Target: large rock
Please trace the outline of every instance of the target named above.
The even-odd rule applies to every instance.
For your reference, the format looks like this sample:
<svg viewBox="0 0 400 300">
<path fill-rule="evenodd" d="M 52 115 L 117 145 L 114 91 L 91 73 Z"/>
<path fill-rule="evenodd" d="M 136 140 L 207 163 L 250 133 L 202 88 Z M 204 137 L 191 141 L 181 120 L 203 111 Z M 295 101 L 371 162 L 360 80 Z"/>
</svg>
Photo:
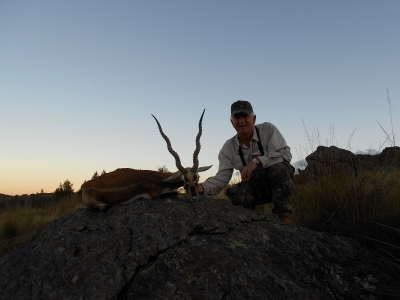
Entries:
<svg viewBox="0 0 400 300">
<path fill-rule="evenodd" d="M 367 162 L 375 166 L 381 166 L 389 168 L 400 168 L 400 147 L 396 146 L 392 146 L 394 147 L 386 147 L 383 151 L 376 155 L 361 154 L 357 154 L 356 157 L 361 161 Z"/>
<path fill-rule="evenodd" d="M 17 249 L 0 259 L 0 299 L 7 299 L 391 299 L 387 294 L 400 287 L 400 271 L 397 266 L 371 254 L 355 241 L 350 239 L 313 231 L 298 226 L 286 225 L 273 215 L 264 216 L 243 208 L 233 206 L 228 202 L 203 198 L 195 202 L 174 198 L 159 200 L 139 200 L 126 206 L 116 206 L 104 211 L 83 209 L 67 214 L 46 226 L 41 232 Z"/>
<path fill-rule="evenodd" d="M 318 146 L 316 150 L 305 158 L 307 165 L 304 170 L 299 170 L 300 176 L 306 179 L 314 179 L 326 174 L 339 173 L 357 175 L 362 169 L 373 170 L 377 167 L 384 167 L 387 169 L 400 168 L 400 147 L 390 147 L 386 148 L 380 153 L 376 155 L 360 154 L 355 154 L 350 151 L 333 146 L 328 147 L 322 146 Z"/>
</svg>

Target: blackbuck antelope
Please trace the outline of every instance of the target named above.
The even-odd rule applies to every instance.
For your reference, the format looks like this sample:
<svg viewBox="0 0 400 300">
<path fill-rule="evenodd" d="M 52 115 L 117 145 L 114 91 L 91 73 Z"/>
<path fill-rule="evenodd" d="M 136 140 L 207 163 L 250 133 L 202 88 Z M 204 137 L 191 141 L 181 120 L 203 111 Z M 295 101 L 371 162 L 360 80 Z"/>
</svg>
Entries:
<svg viewBox="0 0 400 300">
<path fill-rule="evenodd" d="M 198 167 L 199 163 L 198 156 L 201 148 L 200 139 L 202 132 L 202 121 L 205 110 L 204 109 L 199 122 L 199 131 L 196 138 L 196 148 L 193 154 L 193 167 L 183 168 L 179 156 L 173 149 L 169 139 L 164 133 L 160 124 L 154 115 L 152 115 L 156 121 L 160 132 L 167 144 L 167 149 L 175 159 L 175 163 L 178 171 L 174 173 L 166 172 L 160 172 L 148 170 L 140 170 L 125 168 L 118 169 L 112 172 L 104 174 L 96 178 L 86 182 L 82 186 L 82 199 L 84 204 L 90 208 L 102 208 L 109 206 L 120 204 L 126 204 L 140 198 L 147 198 L 145 199 L 165 197 L 172 194 L 176 195 L 176 189 L 182 186 L 185 188 L 187 195 L 193 199 L 196 199 L 198 195 L 197 190 L 197 185 L 199 178 L 198 173 L 207 170 L 213 166 Z"/>
</svg>

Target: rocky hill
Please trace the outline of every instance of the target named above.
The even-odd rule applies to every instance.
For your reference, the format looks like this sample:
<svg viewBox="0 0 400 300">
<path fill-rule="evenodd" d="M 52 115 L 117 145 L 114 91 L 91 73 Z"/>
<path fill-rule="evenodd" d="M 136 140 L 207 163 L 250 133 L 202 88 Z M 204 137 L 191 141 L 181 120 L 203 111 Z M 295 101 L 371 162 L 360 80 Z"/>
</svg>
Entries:
<svg viewBox="0 0 400 300">
<path fill-rule="evenodd" d="M 390 295 L 399 294 L 400 280 L 400 271 L 398 267 L 371 254 L 354 240 L 309 230 L 300 226 L 286 225 L 273 215 L 265 216 L 241 207 L 236 207 L 225 201 L 203 198 L 194 202 L 177 198 L 159 200 L 139 200 L 126 206 L 116 206 L 103 211 L 82 209 L 69 213 L 49 224 L 39 233 L 22 246 L 0 259 L 0 299 L 324 299 L 392 299 Z"/>
</svg>

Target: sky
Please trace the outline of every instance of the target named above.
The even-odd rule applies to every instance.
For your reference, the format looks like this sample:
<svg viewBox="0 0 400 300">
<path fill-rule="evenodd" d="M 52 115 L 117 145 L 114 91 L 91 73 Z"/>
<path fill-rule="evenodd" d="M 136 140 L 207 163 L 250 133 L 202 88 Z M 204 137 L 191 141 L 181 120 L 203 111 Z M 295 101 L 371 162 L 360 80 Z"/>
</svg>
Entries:
<svg viewBox="0 0 400 300">
<path fill-rule="evenodd" d="M 0 193 L 11 195 L 52 192 L 68 178 L 77 189 L 96 172 L 127 168 L 155 170 L 165 165 L 170 171 L 176 171 L 175 162 L 159 132 L 152 114 L 157 117 L 184 166 L 191 166 L 200 115 L 205 108 L 199 158 L 201 166 L 214 165 L 210 170 L 201 174 L 201 182 L 218 171 L 218 153 L 225 141 L 236 134 L 230 122 L 230 105 L 237 100 L 246 100 L 252 103 L 258 122 L 271 122 L 280 130 L 291 149 L 294 164 L 303 159 L 320 144 L 327 146 L 333 145 L 353 151 L 381 150 L 392 144 L 385 142 L 386 132 L 400 132 L 400 0 L 320 0 L 244 1 L 228 0 L 180 1 L 176 0 L 116 1 L 93 0 L 47 1 L 18 1 L 0 1 Z"/>
</svg>

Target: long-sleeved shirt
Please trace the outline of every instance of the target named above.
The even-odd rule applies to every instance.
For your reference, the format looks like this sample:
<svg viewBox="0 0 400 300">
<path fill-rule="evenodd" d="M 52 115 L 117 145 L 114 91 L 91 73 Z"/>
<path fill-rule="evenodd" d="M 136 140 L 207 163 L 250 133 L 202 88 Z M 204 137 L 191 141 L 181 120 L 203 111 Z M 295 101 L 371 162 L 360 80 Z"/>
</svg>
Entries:
<svg viewBox="0 0 400 300">
<path fill-rule="evenodd" d="M 261 162 L 264 168 L 266 168 L 277 163 L 285 161 L 290 162 L 292 158 L 290 151 L 290 147 L 288 147 L 285 140 L 279 130 L 272 124 L 267 122 L 266 122 L 261 124 L 255 125 L 258 129 L 262 147 L 264 151 L 264 155 L 262 157 L 258 145 L 258 137 L 255 129 L 254 129 L 250 147 L 240 143 L 237 135 L 227 140 L 221 149 L 218 156 L 219 164 L 219 168 L 217 174 L 203 182 L 204 192 L 207 195 L 216 195 L 227 185 L 231 178 L 234 169 L 241 171 L 244 167 L 239 154 L 239 144 L 242 149 L 243 155 L 247 165 L 256 156 Z"/>
</svg>

